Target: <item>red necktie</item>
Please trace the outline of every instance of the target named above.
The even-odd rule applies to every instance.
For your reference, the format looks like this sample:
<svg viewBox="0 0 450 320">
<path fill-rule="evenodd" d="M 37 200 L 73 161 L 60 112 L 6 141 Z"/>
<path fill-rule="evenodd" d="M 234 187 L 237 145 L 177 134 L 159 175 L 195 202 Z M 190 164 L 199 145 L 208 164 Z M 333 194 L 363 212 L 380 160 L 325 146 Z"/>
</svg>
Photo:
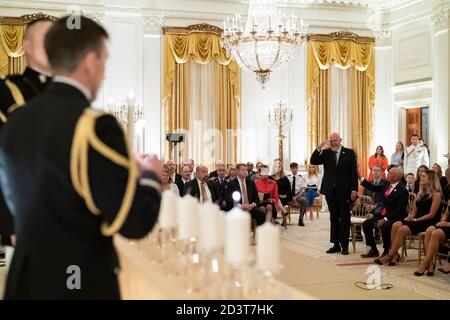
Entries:
<svg viewBox="0 0 450 320">
<path fill-rule="evenodd" d="M 386 196 L 387 198 L 390 193 L 392 189 L 392 186 L 391 186 L 386 190 L 385 194 L 385 198 Z"/>
<path fill-rule="evenodd" d="M 386 196 L 387 198 L 390 193 L 392 189 L 392 186 L 391 186 L 386 190 L 385 194 L 385 198 Z M 381 215 L 384 216 L 385 216 L 387 212 L 386 208 L 383 208 L 381 212 Z"/>
</svg>

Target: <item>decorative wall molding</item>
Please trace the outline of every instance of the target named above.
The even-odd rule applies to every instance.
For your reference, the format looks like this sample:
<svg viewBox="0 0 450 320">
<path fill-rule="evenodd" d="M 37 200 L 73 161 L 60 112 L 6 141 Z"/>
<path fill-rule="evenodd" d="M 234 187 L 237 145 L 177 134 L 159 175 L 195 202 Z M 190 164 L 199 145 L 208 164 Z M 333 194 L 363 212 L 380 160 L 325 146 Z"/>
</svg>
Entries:
<svg viewBox="0 0 450 320">
<path fill-rule="evenodd" d="M 202 32 L 213 33 L 219 36 L 221 36 L 223 31 L 221 28 L 216 26 L 204 23 L 200 24 L 197 24 L 186 27 L 174 27 L 166 26 L 162 28 L 164 34 L 169 33 L 174 34 L 181 33 L 185 34 L 187 33 L 198 32 Z"/>
<path fill-rule="evenodd" d="M 330 41 L 335 40 L 351 40 L 360 43 L 372 43 L 376 40 L 372 37 L 363 37 L 356 34 L 347 30 L 342 30 L 344 31 L 333 32 L 327 35 L 319 34 L 310 34 L 307 36 L 308 40 Z"/>
<path fill-rule="evenodd" d="M 37 20 L 45 20 L 54 21 L 58 20 L 58 18 L 54 16 L 42 13 L 43 12 L 38 12 L 38 13 L 23 15 L 19 17 L 10 17 L 0 16 L 0 24 L 13 25 L 24 25 Z"/>
<path fill-rule="evenodd" d="M 450 2 L 443 5 L 437 7 L 433 10 L 431 18 L 432 22 L 433 30 L 435 32 L 448 28 L 448 22 L 450 14 Z"/>
<path fill-rule="evenodd" d="M 161 29 L 164 23 L 164 15 L 144 15 L 143 21 L 144 25 L 144 29 L 145 33 L 153 33 L 159 31 L 161 31 Z"/>
<path fill-rule="evenodd" d="M 106 17 L 104 12 L 97 11 L 93 11 L 83 10 L 82 13 L 85 17 L 89 18 L 100 24 L 103 24 L 104 22 Z"/>
</svg>

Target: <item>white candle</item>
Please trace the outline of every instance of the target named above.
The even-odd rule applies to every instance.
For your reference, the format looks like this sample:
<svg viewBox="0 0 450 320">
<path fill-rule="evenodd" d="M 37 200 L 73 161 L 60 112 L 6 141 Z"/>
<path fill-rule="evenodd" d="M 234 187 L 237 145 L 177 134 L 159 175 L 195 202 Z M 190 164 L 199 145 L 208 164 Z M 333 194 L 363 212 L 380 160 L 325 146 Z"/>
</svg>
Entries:
<svg viewBox="0 0 450 320">
<path fill-rule="evenodd" d="M 222 219 L 223 213 L 219 209 L 217 205 L 207 203 L 200 206 L 199 211 L 199 243 L 200 249 L 210 252 L 215 249 L 219 249 L 223 244 L 221 231 L 220 230 L 224 227 L 222 223 Z"/>
<path fill-rule="evenodd" d="M 192 237 L 198 238 L 198 204 L 197 200 L 189 195 L 187 195 L 179 200 L 177 213 L 178 221 L 178 238 L 181 240 L 188 240 Z"/>
<path fill-rule="evenodd" d="M 225 258 L 227 263 L 236 266 L 241 266 L 246 264 L 249 256 L 250 238 L 250 227 L 251 223 L 250 214 L 238 208 L 233 208 L 230 212 L 226 214 L 225 221 Z"/>
<path fill-rule="evenodd" d="M 264 271 L 278 271 L 280 267 L 280 229 L 270 223 L 267 222 L 261 226 L 256 228 L 256 241 L 257 245 L 256 249 L 257 257 L 257 269 Z"/>
<path fill-rule="evenodd" d="M 135 102 L 135 96 L 133 90 L 130 89 L 127 96 L 127 100 L 128 106 L 134 106 Z"/>
<path fill-rule="evenodd" d="M 110 96 L 108 99 L 106 109 L 105 111 L 108 112 L 112 112 L 116 111 L 114 109 L 114 101 L 113 97 Z"/>
<path fill-rule="evenodd" d="M 170 190 L 167 190 L 162 193 L 161 206 L 159 216 L 159 222 L 161 229 L 166 229 L 175 228 L 177 225 L 177 204 L 178 200 L 176 195 Z"/>
</svg>

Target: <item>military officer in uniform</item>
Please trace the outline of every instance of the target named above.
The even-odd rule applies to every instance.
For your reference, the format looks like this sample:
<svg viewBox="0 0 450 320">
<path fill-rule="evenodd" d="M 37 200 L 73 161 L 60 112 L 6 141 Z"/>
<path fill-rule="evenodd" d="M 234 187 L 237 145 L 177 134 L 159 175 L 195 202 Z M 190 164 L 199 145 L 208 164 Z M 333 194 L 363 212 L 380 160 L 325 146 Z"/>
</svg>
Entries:
<svg viewBox="0 0 450 320">
<path fill-rule="evenodd" d="M 27 65 L 27 67 L 22 75 L 11 75 L 4 78 L 0 81 L 0 130 L 6 122 L 11 114 L 24 105 L 25 103 L 43 92 L 51 81 L 51 70 L 44 47 L 44 38 L 46 33 L 54 23 L 48 18 L 40 18 L 29 23 L 26 28 L 23 39 L 22 45 Z M 11 252 L 15 241 L 13 226 L 13 219 L 5 203 L 1 190 L 0 193 L 0 232 L 1 244 L 7 246 L 7 252 Z"/>
<path fill-rule="evenodd" d="M 419 137 L 414 133 L 411 137 L 411 145 L 406 148 L 404 158 L 404 174 L 412 173 L 416 176 L 418 168 L 422 165 L 429 167 L 429 157 L 427 148 L 424 146 L 419 144 Z"/>
<path fill-rule="evenodd" d="M 107 55 L 107 32 L 99 25 L 86 17 L 79 17 L 80 28 L 69 28 L 68 17 L 63 17 L 54 24 L 46 35 L 45 47 L 54 75 L 53 82 L 45 92 L 15 112 L 4 127 L 0 139 L 0 177 L 6 201 L 14 216 L 17 241 L 6 284 L 5 299 L 120 299 L 120 292 L 117 277 L 119 264 L 112 237 L 116 232 L 128 238 L 142 238 L 153 228 L 158 216 L 160 201 L 160 185 L 159 180 L 162 164 L 156 157 L 133 157 L 120 125 L 113 116 L 95 111 L 88 106 L 94 100 L 103 80 Z"/>
</svg>

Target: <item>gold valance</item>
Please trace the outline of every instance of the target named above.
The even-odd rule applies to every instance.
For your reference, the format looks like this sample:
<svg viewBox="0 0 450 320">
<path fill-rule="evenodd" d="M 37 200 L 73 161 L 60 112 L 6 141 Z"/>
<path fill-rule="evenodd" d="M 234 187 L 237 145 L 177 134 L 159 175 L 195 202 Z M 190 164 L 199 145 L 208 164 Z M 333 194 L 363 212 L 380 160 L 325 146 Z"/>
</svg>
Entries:
<svg viewBox="0 0 450 320">
<path fill-rule="evenodd" d="M 25 67 L 25 63 L 23 55 L 22 40 L 27 24 L 34 21 L 43 19 L 44 20 L 54 21 L 58 18 L 42 13 L 36 13 L 21 16 L 19 17 L 8 17 L 0 16 L 0 75 L 21 73 Z"/>
<path fill-rule="evenodd" d="M 373 55 L 373 44 L 365 43 L 367 44 L 359 44 L 352 41 L 344 40 L 334 40 L 329 42 L 317 41 L 311 41 L 311 44 L 313 52 L 320 69 L 324 70 L 328 69 L 333 64 L 345 69 L 352 67 L 359 71 L 365 71 L 371 62 Z"/>
</svg>

